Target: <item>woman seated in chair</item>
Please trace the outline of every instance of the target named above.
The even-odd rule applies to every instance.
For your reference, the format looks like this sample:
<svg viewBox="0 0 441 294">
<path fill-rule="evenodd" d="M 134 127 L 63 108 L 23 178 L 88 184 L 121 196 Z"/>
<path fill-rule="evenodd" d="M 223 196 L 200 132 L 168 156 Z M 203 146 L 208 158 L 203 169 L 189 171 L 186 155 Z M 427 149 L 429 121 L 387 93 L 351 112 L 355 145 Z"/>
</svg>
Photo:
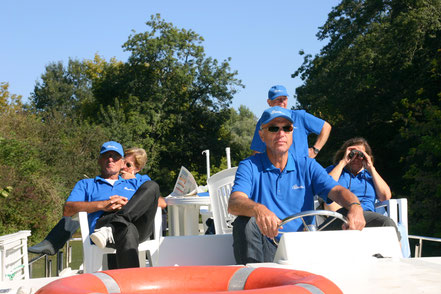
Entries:
<svg viewBox="0 0 441 294">
<path fill-rule="evenodd" d="M 121 171 L 121 175 L 124 179 L 128 179 L 136 177 L 143 182 L 150 180 L 150 177 L 147 175 L 142 175 L 138 173 L 144 168 L 147 161 L 147 156 L 146 151 L 142 148 L 138 148 L 134 147 L 126 150 L 125 155 L 124 161 L 125 163 L 123 168 Z M 158 200 L 158 206 L 165 210 L 167 205 L 164 198 L 161 196 Z M 163 210 L 163 215 L 167 216 L 166 215 L 166 211 Z"/>
<path fill-rule="evenodd" d="M 371 148 L 366 140 L 360 137 L 356 137 L 346 141 L 334 155 L 334 164 L 326 168 L 327 171 L 339 184 L 348 189 L 357 196 L 364 211 L 364 215 L 366 220 L 367 226 L 394 226 L 398 232 L 395 222 L 388 217 L 375 212 L 375 208 L 374 204 L 376 200 L 383 201 L 391 199 L 391 191 L 388 185 L 374 167 L 374 159 Z M 337 203 L 333 202 L 324 205 L 328 209 L 334 211 L 342 212 L 341 207 Z"/>
</svg>

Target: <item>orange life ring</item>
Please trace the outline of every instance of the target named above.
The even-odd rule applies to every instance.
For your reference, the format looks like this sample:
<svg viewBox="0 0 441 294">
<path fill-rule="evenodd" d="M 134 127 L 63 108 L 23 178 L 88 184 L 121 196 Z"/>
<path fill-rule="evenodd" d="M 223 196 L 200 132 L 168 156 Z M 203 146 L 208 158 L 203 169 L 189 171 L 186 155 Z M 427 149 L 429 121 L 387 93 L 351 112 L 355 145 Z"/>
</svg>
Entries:
<svg viewBox="0 0 441 294">
<path fill-rule="evenodd" d="M 322 276 L 312 274 L 308 272 L 277 268 L 270 268 L 266 267 L 254 268 L 239 266 L 179 266 L 177 267 L 135 268 L 103 271 L 91 274 L 84 274 L 58 279 L 40 289 L 36 294 L 43 294 L 62 293 L 67 294 L 90 293 L 214 293 L 238 293 L 243 290 L 247 290 L 246 293 L 275 293 L 279 294 L 290 293 L 343 293 L 334 283 Z"/>
</svg>

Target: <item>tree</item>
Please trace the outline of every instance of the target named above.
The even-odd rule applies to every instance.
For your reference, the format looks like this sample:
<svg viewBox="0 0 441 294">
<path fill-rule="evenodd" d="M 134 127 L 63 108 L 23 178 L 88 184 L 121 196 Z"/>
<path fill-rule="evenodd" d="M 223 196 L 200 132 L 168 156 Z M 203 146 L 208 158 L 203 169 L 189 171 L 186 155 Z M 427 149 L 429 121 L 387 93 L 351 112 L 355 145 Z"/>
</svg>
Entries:
<svg viewBox="0 0 441 294">
<path fill-rule="evenodd" d="M 37 83 L 32 98 L 32 104 L 36 113 L 43 113 L 46 117 L 55 113 L 71 118 L 80 126 L 84 121 L 92 126 L 99 125 L 108 138 L 119 141 L 126 147 L 136 146 L 145 148 L 150 157 L 147 166 L 149 175 L 158 180 L 163 191 L 171 191 L 175 179 L 171 175 L 183 165 L 197 172 L 202 172 L 206 165 L 200 164 L 201 150 L 210 149 L 213 154 L 223 154 L 224 148 L 230 145 L 230 137 L 223 134 L 222 126 L 230 117 L 229 105 L 238 88 L 243 87 L 240 80 L 236 79 L 237 72 L 231 70 L 227 59 L 221 62 L 206 56 L 202 44 L 203 38 L 191 30 L 179 29 L 155 15 L 146 23 L 149 29 L 142 33 L 133 33 L 122 47 L 131 54 L 127 62 L 123 62 L 112 59 L 108 62 L 97 55 L 91 60 L 70 60 L 65 69 L 61 62 L 50 64 L 42 76 L 42 81 Z M 220 166 L 220 159 L 215 158 L 213 162 L 216 166 Z"/>
<path fill-rule="evenodd" d="M 99 147 L 107 138 L 100 127 L 94 127 L 84 123 L 80 124 L 56 112 L 44 119 L 39 115 L 21 110 L 12 112 L 0 113 L 1 124 L 0 125 L 0 234 L 6 234 L 15 232 L 19 230 L 32 230 L 32 241 L 37 240 L 41 241 L 44 236 L 58 221 L 62 214 L 62 205 L 77 181 L 86 177 L 94 177 L 98 171 L 97 160 Z"/>
<path fill-rule="evenodd" d="M 241 105 L 238 110 L 238 112 L 232 108 L 230 110 L 230 118 L 226 122 L 223 127 L 223 132 L 226 134 L 224 135 L 229 137 L 228 141 L 230 141 L 232 154 L 232 166 L 236 165 L 242 160 L 251 155 L 252 155 L 252 151 L 250 148 L 254 133 L 255 127 L 257 123 L 257 119 L 250 109 L 243 105 Z"/>
<path fill-rule="evenodd" d="M 8 89 L 9 89 L 9 83 L 4 82 L 0 82 L 0 113 L 3 113 L 12 111 L 12 112 L 21 110 L 21 109 L 23 105 L 21 100 L 22 96 L 20 95 L 13 94 L 11 95 Z"/>
<path fill-rule="evenodd" d="M 46 113 L 48 114 L 53 111 L 57 111 L 67 116 L 80 115 L 83 107 L 93 102 L 93 97 L 91 89 L 91 80 L 87 74 L 87 69 L 85 64 L 77 60 L 70 59 L 65 69 L 62 62 L 54 62 L 46 66 L 46 72 L 41 77 L 41 81 L 37 82 L 30 99 L 31 104 L 36 112 Z"/>
<path fill-rule="evenodd" d="M 395 196 L 403 196 L 413 200 L 422 196 L 409 194 L 412 189 L 403 178 L 410 163 L 407 154 L 413 148 L 417 148 L 419 142 L 403 135 L 409 127 L 413 128 L 417 125 L 407 124 L 403 117 L 412 116 L 412 107 L 419 107 L 417 101 L 423 97 L 417 93 L 424 92 L 424 99 L 430 106 L 422 117 L 435 121 L 436 115 L 429 116 L 439 105 L 440 82 L 433 78 L 433 64 L 441 43 L 441 2 L 437 0 L 382 0 L 344 0 L 330 12 L 327 21 L 316 36 L 323 40 L 328 38 L 329 42 L 317 56 L 306 55 L 303 65 L 294 73 L 292 77 L 300 76 L 305 83 L 295 91 L 301 107 L 314 114 L 322 117 L 333 124 L 333 132 L 326 148 L 328 159 L 332 150 L 336 150 L 344 140 L 356 136 L 363 136 L 371 143 L 375 154 L 377 167 L 391 186 Z M 429 218 L 434 216 L 427 212 L 424 217 Z M 430 121 L 426 121 L 425 126 L 433 125 Z M 433 195 L 423 195 L 429 198 Z"/>
<path fill-rule="evenodd" d="M 415 209 L 411 209 L 411 218 L 419 220 L 415 224 L 415 231 L 421 234 L 433 234 L 437 237 L 441 237 L 441 226 L 437 221 L 437 216 L 441 208 L 441 184 L 439 180 L 441 177 L 441 90 L 438 86 L 438 94 L 431 93 L 431 89 L 426 88 L 422 88 L 416 94 L 416 98 L 415 102 L 411 103 L 405 98 L 402 103 L 404 107 L 407 111 L 402 114 L 396 113 L 397 118 L 405 123 L 401 129 L 401 134 L 404 139 L 413 143 L 407 154 L 403 154 L 403 161 L 406 167 L 406 171 L 403 178 L 406 180 L 405 186 L 412 196 L 409 205 Z M 427 80 L 427 84 L 438 85 L 441 83 L 441 50 L 438 50 L 438 54 L 432 63 L 431 77 Z M 438 101 L 433 101 L 426 97 L 433 97 L 438 96 Z"/>
<path fill-rule="evenodd" d="M 227 60 L 220 63 L 215 59 L 205 56 L 204 48 L 200 45 L 204 39 L 191 30 L 179 29 L 161 19 L 158 14 L 146 23 L 151 30 L 131 35 L 122 48 L 131 53 L 126 65 L 108 67 L 109 72 L 103 73 L 103 78 L 93 83 L 93 87 L 96 101 L 100 107 L 100 114 L 95 122 L 112 124 L 112 137 L 124 134 L 131 138 L 131 144 L 139 144 L 147 150 L 150 155 L 150 173 L 159 180 L 161 187 L 171 190 L 175 179 L 170 179 L 170 171 L 178 171 L 182 164 L 197 172 L 202 172 L 204 165 L 195 164 L 199 159 L 202 150 L 211 149 L 213 153 L 220 153 L 228 144 L 220 135 L 221 127 L 230 115 L 228 107 L 237 88 L 242 87 L 241 82 L 234 77 L 238 74 L 231 71 Z"/>
</svg>

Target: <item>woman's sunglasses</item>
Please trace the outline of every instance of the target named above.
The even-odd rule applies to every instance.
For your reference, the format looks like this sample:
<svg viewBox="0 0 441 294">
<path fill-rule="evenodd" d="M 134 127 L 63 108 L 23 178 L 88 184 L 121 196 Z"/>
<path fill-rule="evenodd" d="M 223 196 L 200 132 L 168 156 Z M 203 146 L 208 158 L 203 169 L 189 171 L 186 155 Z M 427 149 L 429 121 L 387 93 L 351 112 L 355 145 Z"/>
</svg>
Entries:
<svg viewBox="0 0 441 294">
<path fill-rule="evenodd" d="M 127 163 L 125 164 L 127 168 L 131 168 L 132 166 L 132 164 L 131 163 Z"/>
<path fill-rule="evenodd" d="M 272 133 L 276 133 L 281 129 L 283 129 L 284 132 L 288 133 L 293 131 L 293 127 L 292 125 L 288 125 L 286 126 L 281 127 L 275 126 L 271 126 L 263 128 L 261 129 L 268 129 L 268 131 Z"/>
</svg>

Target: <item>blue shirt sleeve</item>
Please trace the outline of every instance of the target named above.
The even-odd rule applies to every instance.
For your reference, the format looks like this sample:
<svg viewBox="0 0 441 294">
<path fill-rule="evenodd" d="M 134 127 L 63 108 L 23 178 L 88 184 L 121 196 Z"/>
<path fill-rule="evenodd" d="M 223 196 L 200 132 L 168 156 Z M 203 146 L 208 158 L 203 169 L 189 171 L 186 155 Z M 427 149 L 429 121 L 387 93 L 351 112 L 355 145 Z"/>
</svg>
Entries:
<svg viewBox="0 0 441 294">
<path fill-rule="evenodd" d="M 315 159 L 311 160 L 310 170 L 312 181 L 313 190 L 315 195 L 319 195 L 324 201 L 327 201 L 329 192 L 338 184 L 327 172 Z"/>
<path fill-rule="evenodd" d="M 140 175 L 138 172 L 135 176 L 138 181 L 138 187 L 144 183 L 148 181 L 151 181 L 151 178 L 147 175 Z"/>
<path fill-rule="evenodd" d="M 261 126 L 261 120 L 259 119 L 256 125 L 256 126 L 253 138 L 250 149 L 262 153 L 266 151 L 266 145 L 261 139 L 259 135 L 259 131 Z"/>
<path fill-rule="evenodd" d="M 328 174 L 334 169 L 335 165 L 331 165 L 327 167 L 325 168 L 327 169 L 325 169 Z"/>
<path fill-rule="evenodd" d="M 250 197 L 252 190 L 252 180 L 253 182 L 252 176 L 253 174 L 250 160 L 244 160 L 239 163 L 239 164 L 238 168 L 236 172 L 234 184 L 232 189 L 232 193 L 237 191 L 245 193 L 248 197 Z"/>
<path fill-rule="evenodd" d="M 66 202 L 85 201 L 89 201 L 89 199 L 86 199 L 87 195 L 86 190 L 87 192 L 87 181 L 85 180 L 81 180 L 77 182 L 66 201 Z"/>
<path fill-rule="evenodd" d="M 328 174 L 334 169 L 335 165 L 331 165 L 327 167 L 325 168 L 327 169 L 325 169 Z M 326 204 L 330 204 L 334 202 L 334 201 L 328 198 L 326 201 Z"/>
<path fill-rule="evenodd" d="M 305 111 L 304 121 L 305 129 L 310 133 L 320 134 L 321 131 L 323 127 L 325 121 L 306 112 Z"/>
</svg>

